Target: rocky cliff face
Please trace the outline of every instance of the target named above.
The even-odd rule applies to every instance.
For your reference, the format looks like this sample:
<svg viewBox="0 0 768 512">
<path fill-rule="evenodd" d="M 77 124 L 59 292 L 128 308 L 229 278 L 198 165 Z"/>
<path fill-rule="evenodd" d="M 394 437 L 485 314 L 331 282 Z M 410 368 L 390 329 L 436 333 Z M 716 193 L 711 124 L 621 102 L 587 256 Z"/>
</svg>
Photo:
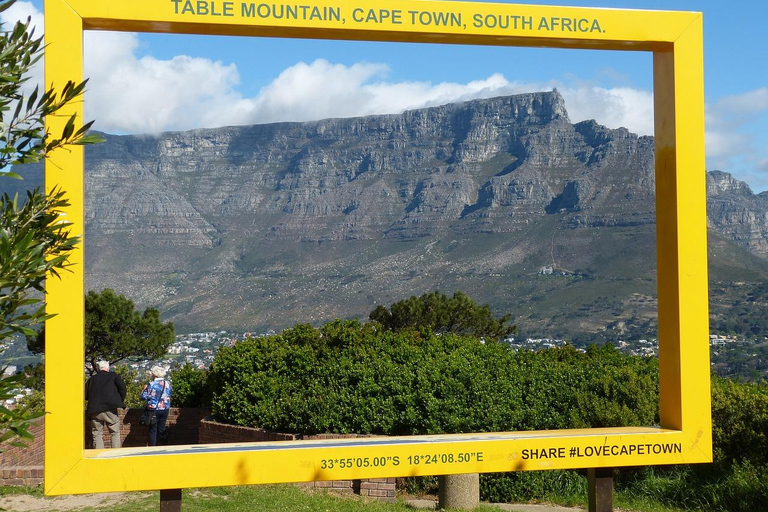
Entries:
<svg viewBox="0 0 768 512">
<path fill-rule="evenodd" d="M 124 234 L 144 238 L 144 243 L 211 247 L 224 234 L 234 229 L 284 238 L 312 240 L 373 239 L 384 236 L 402 239 L 431 235 L 448 225 L 460 229 L 515 230 L 535 216 L 565 211 L 579 213 L 569 220 L 573 226 L 652 222 L 653 166 L 652 139 L 620 130 L 609 130 L 590 122 L 570 124 L 561 95 L 551 92 L 482 100 L 391 115 L 296 124 L 261 125 L 165 134 L 158 137 L 108 137 L 107 143 L 87 149 L 88 224 L 94 235 Z"/>
<path fill-rule="evenodd" d="M 605 128 L 592 121 L 571 124 L 561 95 L 556 91 L 474 101 L 383 116 L 199 130 L 153 136 L 106 136 L 106 142 L 86 150 L 86 260 L 88 289 L 112 287 L 146 305 L 155 305 L 181 326 L 239 328 L 280 327 L 299 321 L 317 322 L 335 317 L 364 316 L 377 305 L 434 289 L 464 291 L 503 310 L 551 332 L 559 314 L 585 317 L 576 322 L 578 329 L 601 329 L 607 321 L 588 306 L 602 293 L 615 296 L 629 316 L 653 316 L 635 299 L 655 294 L 653 138 Z M 725 173 L 710 173 L 707 181 L 711 229 L 762 258 L 768 258 L 767 196 L 757 195 Z M 745 254 L 729 255 L 755 275 L 768 270 L 768 262 Z M 535 277 L 540 267 L 552 267 L 562 281 L 543 281 Z M 553 314 L 545 321 L 534 317 L 549 307 Z M 533 300 L 539 313 L 528 311 Z"/>
<path fill-rule="evenodd" d="M 745 183 L 735 179 L 728 173 L 717 171 L 707 173 L 707 199 L 708 223 L 715 230 L 724 236 L 763 258 L 768 258 L 768 191 L 755 195 Z"/>
</svg>

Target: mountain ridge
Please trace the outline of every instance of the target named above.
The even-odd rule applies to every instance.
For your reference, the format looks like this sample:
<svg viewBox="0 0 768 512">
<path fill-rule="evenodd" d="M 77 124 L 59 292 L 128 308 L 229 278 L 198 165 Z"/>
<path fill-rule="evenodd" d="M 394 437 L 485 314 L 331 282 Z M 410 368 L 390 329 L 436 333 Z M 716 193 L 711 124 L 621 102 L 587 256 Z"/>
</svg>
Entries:
<svg viewBox="0 0 768 512">
<path fill-rule="evenodd" d="M 319 322 L 337 317 L 364 316 L 376 306 L 435 289 L 447 292 L 461 290 L 501 312 L 511 312 L 528 333 L 598 332 L 620 322 L 653 330 L 655 286 L 655 236 L 653 138 L 587 121 L 571 124 L 561 95 L 554 91 L 478 100 L 379 116 L 170 132 L 154 136 L 106 136 L 106 142 L 86 149 L 86 264 L 88 289 L 111 287 L 145 305 L 157 306 L 182 328 L 206 327 L 248 330 L 284 327 L 298 321 Z M 708 226 L 717 239 L 710 256 L 715 275 L 760 280 L 768 276 L 768 194 L 757 194 L 725 172 L 707 172 Z M 554 269 L 555 278 L 538 275 L 542 267 Z"/>
</svg>

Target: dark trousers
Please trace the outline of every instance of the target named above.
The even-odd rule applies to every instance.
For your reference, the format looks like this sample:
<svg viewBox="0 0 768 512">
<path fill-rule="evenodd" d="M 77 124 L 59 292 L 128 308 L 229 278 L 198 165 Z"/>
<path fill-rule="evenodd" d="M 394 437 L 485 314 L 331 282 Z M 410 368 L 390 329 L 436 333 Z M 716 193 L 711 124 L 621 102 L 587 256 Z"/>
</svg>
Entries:
<svg viewBox="0 0 768 512">
<path fill-rule="evenodd" d="M 162 410 L 156 410 L 156 416 L 157 420 L 156 423 L 149 426 L 149 446 L 153 446 L 157 445 L 158 437 L 163 444 L 167 440 L 166 427 L 166 423 L 170 409 L 164 409 Z"/>
</svg>

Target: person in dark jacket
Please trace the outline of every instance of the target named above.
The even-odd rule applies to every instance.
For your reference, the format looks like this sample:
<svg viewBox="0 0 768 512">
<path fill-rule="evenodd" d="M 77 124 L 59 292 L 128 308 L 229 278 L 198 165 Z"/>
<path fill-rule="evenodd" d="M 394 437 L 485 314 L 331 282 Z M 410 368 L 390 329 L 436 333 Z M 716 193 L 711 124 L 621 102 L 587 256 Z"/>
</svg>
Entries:
<svg viewBox="0 0 768 512">
<path fill-rule="evenodd" d="M 105 424 L 110 432 L 112 448 L 117 448 L 121 447 L 120 424 L 117 408 L 125 408 L 124 401 L 126 394 L 126 386 L 119 375 L 109 371 L 109 363 L 101 360 L 98 364 L 98 372 L 86 381 L 85 396 L 88 403 L 87 408 L 94 448 L 99 449 L 104 449 L 103 436 L 103 428 Z"/>
</svg>

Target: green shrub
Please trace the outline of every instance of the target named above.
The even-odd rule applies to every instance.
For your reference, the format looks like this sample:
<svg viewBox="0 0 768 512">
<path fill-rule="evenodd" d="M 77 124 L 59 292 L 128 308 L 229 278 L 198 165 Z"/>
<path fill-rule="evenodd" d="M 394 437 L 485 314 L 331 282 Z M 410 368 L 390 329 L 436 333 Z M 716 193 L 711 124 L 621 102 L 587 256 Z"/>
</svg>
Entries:
<svg viewBox="0 0 768 512">
<path fill-rule="evenodd" d="M 400 435 L 571 428 L 586 426 L 648 425 L 658 421 L 658 366 L 654 360 L 623 355 L 608 346 L 582 353 L 570 347 L 537 352 L 511 350 L 506 344 L 482 344 L 477 338 L 450 334 L 436 334 L 429 328 L 412 328 L 396 331 L 382 330 L 378 325 L 336 320 L 316 329 L 302 324 L 274 336 L 248 340 L 220 350 L 209 372 L 214 416 L 220 421 L 275 430 L 311 434 L 325 432 Z M 585 478 L 573 471 L 546 471 L 530 473 L 507 473 L 481 476 L 482 499 L 505 501 L 519 499 L 585 496 Z M 405 487 L 415 492 L 434 480 L 405 481 Z"/>
<path fill-rule="evenodd" d="M 657 418 L 657 366 L 645 360 L 621 355 L 610 347 L 584 354 L 569 347 L 537 353 L 526 351 L 516 352 L 502 344 L 484 344 L 472 337 L 434 333 L 429 329 L 381 330 L 377 325 L 337 320 L 317 329 L 302 324 L 274 336 L 250 339 L 219 351 L 210 369 L 213 413 L 218 420 L 237 424 L 298 433 L 347 432 L 399 435 L 570 428 L 596 422 L 613 426 L 650 424 Z"/>
<path fill-rule="evenodd" d="M 126 365 L 115 365 L 112 368 L 122 379 L 126 386 L 126 396 L 124 403 L 127 408 L 144 408 L 145 402 L 141 399 L 140 395 L 145 385 L 149 380 L 148 376 L 136 369 L 133 369 Z"/>
<path fill-rule="evenodd" d="M 523 374 L 514 352 L 504 345 L 495 344 L 485 345 L 475 338 L 449 334 L 437 335 L 426 329 L 412 329 L 394 332 L 381 330 L 374 324 L 361 324 L 356 321 L 334 321 L 317 330 L 307 326 L 297 326 L 278 335 L 248 340 L 220 351 L 211 367 L 212 406 L 216 419 L 237 424 L 300 433 L 349 432 L 400 435 L 516 430 L 524 427 Z"/>
<path fill-rule="evenodd" d="M 768 465 L 768 386 L 761 384 L 737 382 L 713 376 L 712 386 L 713 441 L 716 461 L 720 463 L 729 463 L 741 461 L 748 461 L 757 465 Z"/>
<path fill-rule="evenodd" d="M 170 372 L 169 379 L 172 384 L 172 405 L 175 407 L 210 407 L 211 403 L 211 391 L 208 385 L 208 371 L 203 369 L 198 369 L 188 364 L 183 366 Z"/>
<path fill-rule="evenodd" d="M 429 328 L 410 328 L 397 331 L 382 330 L 378 324 L 336 320 L 318 329 L 303 324 L 273 336 L 248 340 L 218 351 L 206 381 L 187 375 L 188 389 L 208 388 L 215 417 L 224 422 L 296 433 L 346 432 L 400 435 L 644 425 L 658 424 L 658 362 L 654 359 L 623 355 L 609 345 L 581 352 L 569 347 L 533 352 L 512 350 L 502 344 L 484 344 L 474 337 L 435 333 Z M 712 384 L 715 464 L 622 470 L 617 473 L 616 489 L 626 500 L 641 502 L 650 500 L 674 507 L 718 511 L 758 510 L 768 502 L 768 387 L 714 378 Z M 542 499 L 565 501 L 582 500 L 586 497 L 586 476 L 574 471 L 545 471 L 481 475 L 481 499 L 495 501 Z M 421 488 L 433 480 L 405 481 L 405 488 Z"/>
</svg>

